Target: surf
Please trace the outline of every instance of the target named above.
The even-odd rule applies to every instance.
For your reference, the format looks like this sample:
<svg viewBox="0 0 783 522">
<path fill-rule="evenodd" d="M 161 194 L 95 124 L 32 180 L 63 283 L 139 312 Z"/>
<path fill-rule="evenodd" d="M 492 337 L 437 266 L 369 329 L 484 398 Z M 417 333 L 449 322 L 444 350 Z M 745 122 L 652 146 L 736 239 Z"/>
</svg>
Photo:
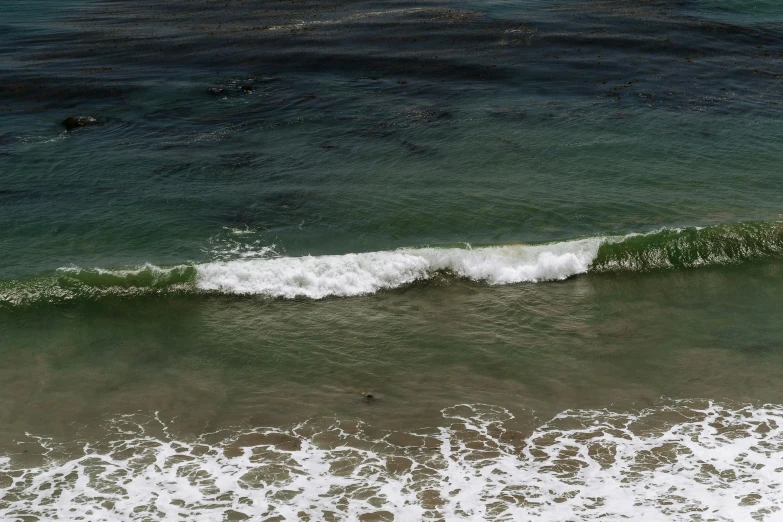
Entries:
<svg viewBox="0 0 783 522">
<path fill-rule="evenodd" d="M 396 250 L 328 255 L 282 256 L 266 247 L 257 258 L 244 252 L 235 258 L 225 258 L 224 253 L 216 260 L 162 267 L 152 264 L 120 269 L 89 269 L 71 266 L 58 269 L 54 275 L 23 281 L 0 282 L 0 303 L 8 306 L 110 296 L 166 295 L 188 293 L 259 296 L 288 299 L 303 298 L 352 297 L 401 288 L 441 276 L 464 279 L 488 285 L 561 281 L 580 275 L 613 272 L 643 272 L 689 269 L 708 266 L 740 265 L 751 262 L 783 259 L 783 222 L 740 222 L 702 227 L 665 228 L 644 233 L 595 236 L 541 244 L 512 244 L 479 246 L 402 248 Z"/>
<path fill-rule="evenodd" d="M 105 440 L 64 445 L 48 438 L 28 435 L 25 444 L 41 446 L 42 463 L 22 465 L 14 457 L 0 457 L 1 490 L 5 496 L 0 513 L 5 520 L 29 512 L 50 520 L 237 520 L 274 518 L 319 520 L 521 520 L 691 520 L 702 517 L 712 520 L 760 520 L 783 508 L 779 492 L 783 478 L 783 408 L 779 405 L 752 406 L 693 400 L 669 401 L 638 411 L 566 410 L 528 432 L 517 431 L 511 422 L 514 416 L 502 407 L 465 403 L 444 409 L 439 424 L 413 431 L 390 432 L 371 437 L 365 425 L 333 419 L 312 419 L 290 427 L 260 427 L 188 439 L 177 436 L 159 416 L 116 416 L 106 426 Z"/>
</svg>

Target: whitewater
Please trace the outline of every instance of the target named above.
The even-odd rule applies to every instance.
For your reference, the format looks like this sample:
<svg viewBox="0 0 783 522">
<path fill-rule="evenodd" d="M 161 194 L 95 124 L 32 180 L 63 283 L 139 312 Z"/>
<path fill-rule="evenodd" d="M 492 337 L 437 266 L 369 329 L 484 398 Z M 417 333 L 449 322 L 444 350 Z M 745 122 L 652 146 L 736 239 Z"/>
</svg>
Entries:
<svg viewBox="0 0 783 522">
<path fill-rule="evenodd" d="M 340 255 L 230 261 L 197 265 L 197 285 L 202 290 L 241 294 L 260 294 L 284 298 L 305 297 L 319 299 L 328 296 L 355 296 L 398 287 L 428 278 L 438 272 L 448 272 L 457 276 L 493 284 L 560 280 L 586 272 L 597 255 L 601 240 L 596 238 L 545 245 L 509 245 L 476 249 L 466 248 L 425 248 Z"/>
<path fill-rule="evenodd" d="M 286 299 L 360 296 L 402 287 L 442 275 L 493 285 L 564 280 L 585 273 L 684 269 L 720 265 L 736 265 L 748 262 L 781 259 L 783 255 L 783 226 L 778 222 L 745 222 L 704 227 L 664 228 L 645 233 L 597 236 L 543 244 L 510 244 L 483 246 L 401 248 L 396 250 L 326 255 L 284 256 L 271 246 L 246 245 L 230 251 L 217 249 L 211 261 L 189 263 L 166 267 L 149 263 L 133 268 L 111 269 L 70 266 L 59 268 L 54 276 L 0 282 L 0 304 L 12 306 L 42 301 L 61 302 L 83 297 L 94 298 L 108 295 L 123 296 L 181 293 L 216 293 L 230 295 L 255 295 Z"/>
<path fill-rule="evenodd" d="M 45 462 L 29 468 L 15 463 L 12 457 L 0 458 L 0 516 L 7 520 L 31 511 L 48 520 L 120 521 L 185 519 L 190 521 L 283 519 L 348 521 L 387 520 L 512 521 L 665 520 L 744 521 L 777 519 L 783 507 L 783 409 L 779 406 L 734 405 L 692 400 L 667 402 L 641 411 L 566 410 L 526 435 L 510 426 L 514 416 L 502 407 L 467 403 L 443 409 L 441 425 L 410 432 L 391 432 L 371 437 L 364 424 L 317 418 L 288 428 L 237 429 L 233 434 L 212 433 L 193 440 L 177 438 L 172 427 L 157 416 L 116 416 L 107 425 L 106 441 L 87 442 L 75 450 L 50 439 L 29 435 L 25 443 L 41 446 Z"/>
</svg>

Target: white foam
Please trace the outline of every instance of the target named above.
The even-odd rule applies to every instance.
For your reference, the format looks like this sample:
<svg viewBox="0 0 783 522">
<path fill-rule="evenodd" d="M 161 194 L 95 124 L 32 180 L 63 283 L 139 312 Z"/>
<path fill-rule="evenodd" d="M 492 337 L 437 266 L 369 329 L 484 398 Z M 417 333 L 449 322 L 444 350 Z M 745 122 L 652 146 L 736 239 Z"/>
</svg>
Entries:
<svg viewBox="0 0 783 522">
<path fill-rule="evenodd" d="M 0 459 L 0 520 L 13 520 L 28 514 L 43 520 L 128 521 L 215 521 L 243 515 L 254 521 L 280 516 L 287 520 L 364 520 L 363 515 L 381 512 L 398 521 L 439 520 L 455 521 L 530 520 L 554 521 L 623 520 L 675 521 L 696 520 L 733 521 L 780 520 L 783 515 L 783 406 L 745 407 L 677 402 L 640 412 L 624 413 L 601 410 L 564 412 L 526 436 L 508 428 L 509 413 L 501 408 L 479 405 L 461 405 L 444 410 L 441 426 L 414 433 L 389 433 L 377 439 L 367 437 L 360 424 L 314 421 L 289 429 L 269 428 L 233 434 L 216 443 L 214 434 L 195 441 L 176 440 L 167 429 L 155 429 L 156 420 L 124 419 L 110 430 L 108 443 L 85 445 L 76 457 L 50 458 L 39 467 L 15 467 L 10 459 Z M 64 454 L 65 449 L 49 440 L 36 439 L 51 455 Z"/>
<path fill-rule="evenodd" d="M 326 256 L 288 257 L 269 259 L 236 260 L 197 265 L 197 284 L 200 289 L 238 294 L 257 294 L 290 298 L 301 296 L 318 299 L 328 296 L 352 296 L 372 293 L 382 289 L 394 288 L 430 277 L 440 271 L 449 271 L 459 276 L 494 284 L 561 280 L 587 271 L 602 241 L 601 237 L 542 245 L 508 245 L 473 249 L 467 248 L 425 248 Z"/>
<path fill-rule="evenodd" d="M 77 275 L 85 273 L 94 273 L 100 275 L 111 276 L 119 279 L 135 277 L 147 274 L 154 278 L 155 282 L 163 282 L 170 278 L 172 275 L 187 269 L 187 265 L 178 265 L 170 267 L 161 267 L 150 263 L 146 263 L 137 267 L 121 269 L 105 269 L 97 267 L 92 269 L 84 269 L 77 266 L 69 266 L 57 268 L 57 272 Z"/>
</svg>

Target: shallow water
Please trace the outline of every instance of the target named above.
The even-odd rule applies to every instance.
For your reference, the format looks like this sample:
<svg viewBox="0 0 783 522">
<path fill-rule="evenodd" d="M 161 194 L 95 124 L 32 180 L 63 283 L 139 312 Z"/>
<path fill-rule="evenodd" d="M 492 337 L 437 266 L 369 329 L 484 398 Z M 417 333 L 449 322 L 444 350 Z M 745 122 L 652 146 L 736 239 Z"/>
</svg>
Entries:
<svg viewBox="0 0 783 522">
<path fill-rule="evenodd" d="M 11 3 L 2 22 L 0 78 L 0 511 L 6 520 L 615 520 L 776 520 L 783 503 L 780 488 L 783 251 L 780 9 L 765 2 L 304 2 L 133 2 Z M 94 116 L 101 124 L 66 131 L 66 116 Z"/>
</svg>

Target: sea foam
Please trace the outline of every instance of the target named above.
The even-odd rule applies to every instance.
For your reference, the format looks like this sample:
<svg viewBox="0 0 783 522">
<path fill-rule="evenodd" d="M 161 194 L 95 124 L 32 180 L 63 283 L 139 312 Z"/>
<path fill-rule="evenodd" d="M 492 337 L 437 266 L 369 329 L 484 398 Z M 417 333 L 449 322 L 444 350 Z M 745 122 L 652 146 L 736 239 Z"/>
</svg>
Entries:
<svg viewBox="0 0 783 522">
<path fill-rule="evenodd" d="M 0 459 L 0 519 L 9 520 L 33 516 L 41 520 L 127 521 L 304 520 L 361 521 L 366 520 L 529 521 L 649 520 L 654 521 L 727 521 L 780 520 L 783 507 L 783 406 L 755 407 L 679 400 L 640 411 L 569 410 L 525 434 L 512 428 L 512 415 L 503 408 L 484 405 L 459 405 L 445 409 L 437 425 L 412 431 L 383 433 L 373 437 L 363 424 L 317 418 L 293 427 L 233 430 L 189 440 L 172 435 L 173 429 L 155 418 L 137 416 L 114 419 L 104 441 L 85 442 L 76 452 L 53 440 L 31 437 L 24 445 L 40 444 L 45 452 L 44 462 L 27 467 L 14 464 L 15 458 Z"/>
<path fill-rule="evenodd" d="M 383 289 L 395 288 L 420 280 L 428 279 L 437 272 L 447 272 L 457 276 L 493 284 L 560 280 L 586 272 L 597 253 L 602 240 L 598 238 L 592 238 L 544 245 L 510 245 L 476 248 L 425 248 L 352 254 L 227 261 L 196 265 L 198 287 L 203 290 L 237 294 L 255 294 L 291 298 L 300 296 L 318 299 L 328 296 L 351 296 L 373 293 Z"/>
</svg>

